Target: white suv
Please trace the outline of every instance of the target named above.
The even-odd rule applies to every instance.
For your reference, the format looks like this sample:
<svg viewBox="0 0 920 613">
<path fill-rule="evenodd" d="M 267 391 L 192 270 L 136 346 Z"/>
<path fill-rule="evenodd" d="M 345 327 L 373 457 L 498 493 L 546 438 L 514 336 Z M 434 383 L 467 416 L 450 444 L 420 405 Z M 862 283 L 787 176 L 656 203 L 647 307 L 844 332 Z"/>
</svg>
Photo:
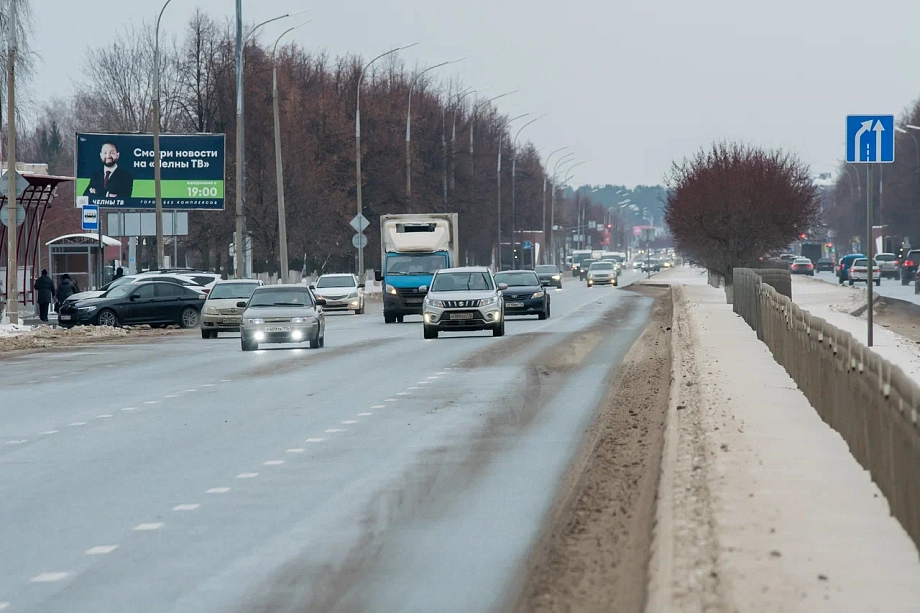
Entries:
<svg viewBox="0 0 920 613">
<path fill-rule="evenodd" d="M 424 331 L 424 339 L 436 339 L 440 331 L 467 331 L 492 330 L 494 337 L 503 336 L 505 332 L 504 305 L 501 292 L 508 287 L 504 284 L 496 284 L 490 270 L 484 267 L 467 267 L 438 270 L 434 276 L 423 305 Z"/>
</svg>

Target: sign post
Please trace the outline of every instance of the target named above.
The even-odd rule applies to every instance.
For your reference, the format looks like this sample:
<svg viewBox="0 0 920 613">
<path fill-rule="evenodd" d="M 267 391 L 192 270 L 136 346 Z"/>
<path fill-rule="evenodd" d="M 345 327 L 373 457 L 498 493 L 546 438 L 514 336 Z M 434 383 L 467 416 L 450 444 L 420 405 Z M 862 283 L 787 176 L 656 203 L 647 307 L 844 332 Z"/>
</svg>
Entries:
<svg viewBox="0 0 920 613">
<path fill-rule="evenodd" d="M 873 347 L 873 313 L 874 293 L 872 287 L 873 282 L 874 248 L 872 236 L 873 193 L 874 189 L 873 176 L 873 164 L 893 163 L 895 156 L 895 145 L 894 141 L 895 125 L 893 115 L 847 115 L 846 120 L 846 163 L 866 164 L 867 188 L 867 225 L 866 242 L 868 246 L 866 251 L 867 263 L 867 346 Z"/>
</svg>

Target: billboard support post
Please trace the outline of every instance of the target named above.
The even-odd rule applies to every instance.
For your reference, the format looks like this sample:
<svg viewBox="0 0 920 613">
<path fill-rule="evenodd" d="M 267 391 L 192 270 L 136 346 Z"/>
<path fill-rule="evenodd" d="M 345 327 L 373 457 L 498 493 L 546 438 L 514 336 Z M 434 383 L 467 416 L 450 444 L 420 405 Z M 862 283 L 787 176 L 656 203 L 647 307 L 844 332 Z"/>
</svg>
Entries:
<svg viewBox="0 0 920 613">
<path fill-rule="evenodd" d="M 13 1 L 10 5 L 8 42 L 9 42 L 7 72 L 8 96 L 8 166 L 7 177 L 9 182 L 8 199 L 9 230 L 7 234 L 8 238 L 7 291 L 7 312 L 10 323 L 19 324 L 18 304 L 19 300 L 19 283 L 16 222 L 17 216 L 16 170 L 15 81 L 15 61 L 17 52 L 16 11 L 17 3 Z"/>
<path fill-rule="evenodd" d="M 162 204 L 160 156 L 160 86 L 159 35 L 160 21 L 165 10 L 172 0 L 166 0 L 158 15 L 155 33 L 154 64 L 154 86 L 155 94 L 153 104 L 153 118 L 154 162 L 155 202 L 157 221 L 157 259 L 156 266 L 159 270 L 163 267 L 164 253 L 162 219 Z"/>
</svg>

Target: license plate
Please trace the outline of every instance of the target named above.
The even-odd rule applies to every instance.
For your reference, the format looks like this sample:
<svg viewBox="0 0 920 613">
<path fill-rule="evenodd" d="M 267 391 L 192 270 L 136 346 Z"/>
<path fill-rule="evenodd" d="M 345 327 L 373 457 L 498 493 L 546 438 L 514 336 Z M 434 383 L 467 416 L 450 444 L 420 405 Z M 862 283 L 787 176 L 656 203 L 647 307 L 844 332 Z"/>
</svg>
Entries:
<svg viewBox="0 0 920 613">
<path fill-rule="evenodd" d="M 505 304 L 507 305 L 505 306 L 512 308 L 523 308 L 525 303 L 521 302 L 509 302 Z"/>
<path fill-rule="evenodd" d="M 62 321 L 67 321 L 71 320 L 71 316 L 69 315 L 60 315 L 59 318 Z"/>
<path fill-rule="evenodd" d="M 422 298 L 407 298 L 406 300 L 407 304 L 419 304 L 423 303 L 424 299 Z"/>
<path fill-rule="evenodd" d="M 222 323 L 227 324 L 239 324 L 241 320 L 238 318 L 228 317 L 224 317 L 226 318 L 222 318 Z"/>
<path fill-rule="evenodd" d="M 464 320 L 473 318 L 473 313 L 453 313 L 449 315 L 451 320 Z"/>
<path fill-rule="evenodd" d="M 266 332 L 289 332 L 291 328 L 290 327 L 282 326 L 270 326 L 266 327 Z"/>
</svg>

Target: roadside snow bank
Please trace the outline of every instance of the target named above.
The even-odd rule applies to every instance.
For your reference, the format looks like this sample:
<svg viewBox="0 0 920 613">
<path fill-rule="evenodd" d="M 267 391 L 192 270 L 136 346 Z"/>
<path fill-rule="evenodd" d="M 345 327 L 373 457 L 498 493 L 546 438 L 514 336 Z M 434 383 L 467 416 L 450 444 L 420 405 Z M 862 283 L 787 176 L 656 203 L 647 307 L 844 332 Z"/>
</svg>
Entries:
<svg viewBox="0 0 920 613">
<path fill-rule="evenodd" d="M 17 324 L 4 323 L 0 325 L 0 338 L 17 336 L 23 334 L 31 332 L 34 328 L 32 326 Z"/>
<path fill-rule="evenodd" d="M 69 329 L 55 328 L 48 326 L 31 327 L 27 326 L 19 326 L 28 329 L 20 333 L 13 335 L 6 335 L 0 334 L 0 353 L 54 347 L 77 345 L 100 342 L 108 342 L 138 338 L 162 337 L 179 334 L 187 331 L 174 329 L 126 328 L 122 327 L 116 328 L 101 326 L 80 326 Z"/>
</svg>

